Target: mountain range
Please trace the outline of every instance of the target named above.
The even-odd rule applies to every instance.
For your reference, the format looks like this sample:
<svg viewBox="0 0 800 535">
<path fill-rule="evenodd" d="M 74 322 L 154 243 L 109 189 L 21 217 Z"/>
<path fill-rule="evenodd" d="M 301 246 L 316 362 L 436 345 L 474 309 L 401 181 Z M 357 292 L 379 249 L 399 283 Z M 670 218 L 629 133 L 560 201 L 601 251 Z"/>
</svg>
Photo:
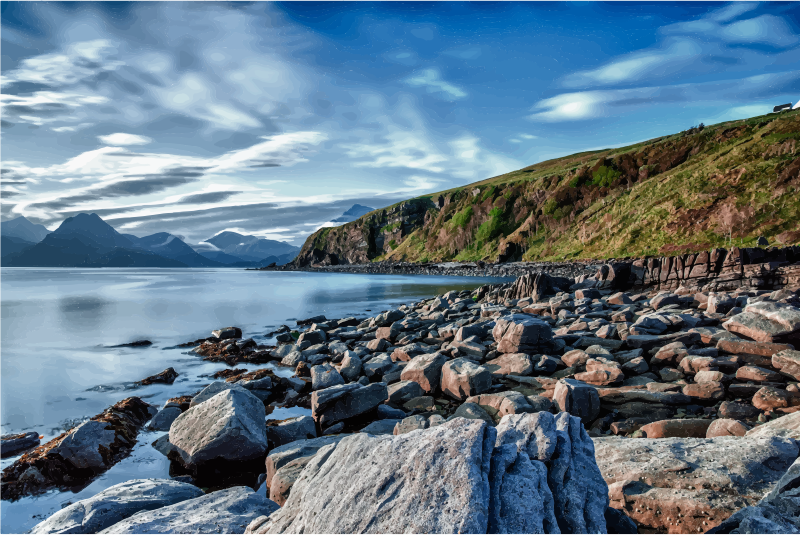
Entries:
<svg viewBox="0 0 800 535">
<path fill-rule="evenodd" d="M 33 224 L 22 216 L 0 224 L 2 265 L 9 267 L 261 267 L 272 263 L 285 264 L 293 259 L 300 248 L 287 243 L 229 232 L 222 233 L 208 240 L 212 245 L 227 244 L 226 251 L 205 251 L 200 254 L 178 237 L 165 232 L 142 237 L 129 234 L 121 234 L 97 215 L 83 213 L 66 219 L 55 231 L 51 232 L 41 225 Z M 239 250 L 246 254 L 238 255 Z"/>
<path fill-rule="evenodd" d="M 467 261 L 555 261 L 655 256 L 694 253 L 720 247 L 750 247 L 759 244 L 800 245 L 800 109 L 707 126 L 700 124 L 684 131 L 623 147 L 587 151 L 543 162 L 460 187 L 416 197 L 364 215 L 340 226 L 322 228 L 308 237 L 294 263 L 298 268 L 312 265 L 369 263 L 382 260 L 414 262 Z"/>
</svg>

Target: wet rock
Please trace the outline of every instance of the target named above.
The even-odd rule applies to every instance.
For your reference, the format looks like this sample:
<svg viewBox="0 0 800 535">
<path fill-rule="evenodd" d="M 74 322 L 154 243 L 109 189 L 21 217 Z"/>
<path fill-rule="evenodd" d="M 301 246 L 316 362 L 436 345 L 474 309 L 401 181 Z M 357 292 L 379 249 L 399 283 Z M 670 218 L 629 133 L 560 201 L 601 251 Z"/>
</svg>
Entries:
<svg viewBox="0 0 800 535">
<path fill-rule="evenodd" d="M 148 377 L 136 383 L 143 386 L 157 383 L 166 384 L 172 384 L 179 375 L 171 366 L 158 374 Z"/>
<path fill-rule="evenodd" d="M 15 499 L 24 495 L 39 493 L 53 487 L 72 487 L 86 483 L 129 454 L 135 444 L 137 435 L 142 426 L 155 415 L 156 409 L 135 396 L 117 403 L 99 415 L 25 454 L 2 471 L 2 499 Z"/>
<path fill-rule="evenodd" d="M 248 487 L 233 487 L 150 511 L 142 511 L 105 529 L 100 533 L 119 533 L 123 534 L 150 533 L 242 533 L 250 522 L 261 516 L 272 514 L 278 508 L 277 504 L 261 496 Z"/>
<path fill-rule="evenodd" d="M 179 407 L 172 406 L 166 407 L 160 410 L 147 425 L 148 430 L 157 431 L 168 431 L 174 421 L 182 412 Z"/>
<path fill-rule="evenodd" d="M 597 391 L 594 387 L 578 381 L 570 379 L 561 379 L 556 385 L 553 396 L 553 400 L 561 411 L 569 413 L 581 419 L 584 425 L 588 425 L 598 417 L 600 410 L 600 399 Z"/>
<path fill-rule="evenodd" d="M 441 389 L 443 393 L 454 399 L 461 400 L 487 391 L 491 387 L 492 381 L 491 373 L 485 368 L 476 364 L 469 359 L 459 358 L 454 360 L 446 362 L 442 367 L 441 384 Z"/>
<path fill-rule="evenodd" d="M 706 438 L 711 438 L 727 436 L 734 436 L 743 437 L 751 427 L 737 420 L 723 418 L 721 419 L 714 420 L 707 429 Z"/>
<path fill-rule="evenodd" d="M 238 471 L 246 471 L 262 462 L 268 448 L 265 419 L 265 409 L 262 401 L 247 391 L 231 389 L 220 392 L 204 402 L 194 406 L 177 418 L 170 428 L 168 441 L 174 446 L 176 455 L 170 453 L 170 458 L 179 461 L 197 479 L 220 477 L 219 472 L 223 471 L 232 476 Z"/>
<path fill-rule="evenodd" d="M 357 383 L 351 383 L 346 385 L 338 385 L 314 392 L 311 399 L 312 415 L 321 427 L 325 428 L 347 419 L 369 412 L 385 401 L 388 396 L 387 385 L 383 383 L 373 383 L 367 386 L 363 386 Z"/>
<path fill-rule="evenodd" d="M 614 437 L 594 439 L 597 463 L 608 485 L 611 506 L 622 511 L 637 523 L 641 531 L 667 533 L 695 533 L 704 532 L 720 523 L 743 506 L 756 503 L 794 462 L 799 448 L 791 439 L 723 437 L 710 439 L 701 438 L 631 439 Z"/>
<path fill-rule="evenodd" d="M 40 441 L 38 432 L 25 432 L 27 433 L 8 434 L 0 437 L 0 452 L 3 458 L 16 455 L 23 451 L 28 450 L 39 445 Z"/>
<path fill-rule="evenodd" d="M 317 437 L 316 424 L 311 416 L 301 416 L 297 417 L 275 422 L 271 426 L 268 420 L 266 431 L 268 444 L 271 450 L 298 440 L 312 439 Z"/>
<path fill-rule="evenodd" d="M 401 374 L 401 380 L 406 380 L 413 381 L 419 384 L 425 393 L 433 393 L 438 389 L 441 381 L 442 368 L 448 358 L 440 353 L 434 353 L 430 354 L 426 354 L 415 357 L 406 365 Z"/>
<path fill-rule="evenodd" d="M 310 330 L 304 332 L 300 334 L 297 340 L 297 344 L 301 345 L 305 342 L 309 343 L 311 346 L 320 344 L 324 344 L 327 340 L 327 337 L 324 331 L 318 330 Z"/>
<path fill-rule="evenodd" d="M 197 486 L 166 479 L 136 479 L 112 486 L 89 498 L 80 500 L 65 507 L 34 527 L 32 533 L 96 533 L 141 511 L 148 511 L 168 506 L 191 499 L 205 495 Z"/>
<path fill-rule="evenodd" d="M 218 339 L 222 340 L 229 339 L 242 338 L 242 330 L 237 327 L 226 327 L 212 331 L 212 336 Z"/>
<path fill-rule="evenodd" d="M 705 438 L 712 420 L 698 419 L 679 419 L 677 420 L 663 420 L 655 422 L 643 426 L 639 429 L 644 433 L 646 438 L 652 439 L 675 438 Z"/>
</svg>

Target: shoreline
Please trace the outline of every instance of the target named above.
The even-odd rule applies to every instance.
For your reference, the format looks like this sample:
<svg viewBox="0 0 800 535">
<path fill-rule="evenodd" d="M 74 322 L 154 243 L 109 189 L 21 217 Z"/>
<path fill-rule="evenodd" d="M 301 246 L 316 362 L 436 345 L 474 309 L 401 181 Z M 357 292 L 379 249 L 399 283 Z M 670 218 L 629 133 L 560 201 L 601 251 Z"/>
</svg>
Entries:
<svg viewBox="0 0 800 535">
<path fill-rule="evenodd" d="M 763 431 L 800 415 L 800 397 L 800 372 L 793 371 L 791 342 L 800 347 L 800 331 L 777 324 L 765 329 L 764 322 L 775 322 L 774 309 L 791 316 L 800 304 L 800 294 L 794 290 L 739 289 L 722 295 L 683 288 L 676 292 L 618 291 L 620 269 L 613 265 L 571 278 L 531 272 L 517 279 L 424 298 L 369 317 L 329 319 L 322 315 L 298 320 L 274 333 L 277 346 L 259 344 L 234 327 L 220 329 L 205 339 L 194 340 L 192 352 L 202 359 L 228 365 L 212 376 L 217 381 L 186 399 L 172 398 L 159 408 L 153 407 L 150 424 L 168 432 L 152 445 L 169 459 L 179 481 L 219 492 L 237 483 L 284 506 L 299 472 L 283 473 L 276 456 L 288 444 L 302 441 L 306 467 L 323 445 L 340 443 L 350 434 L 399 439 L 414 430 L 433 433 L 442 425 L 459 426 L 461 418 L 499 429 L 509 416 L 537 413 L 571 414 L 594 442 L 608 495 L 618 482 L 606 456 L 659 443 L 658 439 L 696 440 L 723 436 L 740 437 L 748 455 L 765 446 L 792 448 Z M 239 448 L 223 461 L 194 459 L 178 452 L 193 450 L 192 433 L 207 424 L 190 416 L 202 406 L 209 410 L 224 400 L 233 404 L 235 419 L 266 418 L 266 436 L 246 436 L 266 457 L 266 483 L 259 473 L 265 461 L 238 457 Z M 664 532 L 669 526 L 644 511 L 635 492 L 613 508 L 647 529 Z M 783 467 L 774 474 L 744 476 L 733 491 L 748 504 L 782 475 Z M 724 500 L 705 505 L 717 515 L 703 532 L 739 509 Z M 312 415 L 270 421 L 273 408 L 302 407 Z M 237 369 L 237 365 L 269 362 L 295 373 L 289 378 L 267 369 Z M 52 442 L 35 450 L 41 459 L 59 446 Z M 252 398 L 269 412 L 253 416 Z M 706 460 L 698 460 L 698 470 L 711 470 Z M 30 473 L 21 467 L 16 470 L 17 480 Z M 659 490 L 678 489 L 666 480 Z M 774 338 L 758 342 L 761 330 Z M 671 456 L 669 449 L 653 455 Z M 784 406 L 773 400 L 786 398 Z"/>
</svg>

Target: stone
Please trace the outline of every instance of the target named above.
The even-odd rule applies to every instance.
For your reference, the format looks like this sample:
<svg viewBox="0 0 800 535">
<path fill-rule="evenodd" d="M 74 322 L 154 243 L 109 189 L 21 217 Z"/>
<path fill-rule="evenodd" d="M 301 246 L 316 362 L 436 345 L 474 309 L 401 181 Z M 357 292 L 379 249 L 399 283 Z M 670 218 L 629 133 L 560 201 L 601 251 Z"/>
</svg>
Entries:
<svg viewBox="0 0 800 535">
<path fill-rule="evenodd" d="M 182 412 L 179 407 L 172 406 L 166 407 L 160 410 L 147 425 L 147 430 L 158 431 L 168 431 L 174 421 Z"/>
<path fill-rule="evenodd" d="M 330 364 L 326 363 L 311 367 L 312 390 L 315 391 L 331 387 L 332 386 L 341 385 L 345 384 L 345 380 L 335 368 Z"/>
<path fill-rule="evenodd" d="M 221 340 L 236 338 L 242 338 L 242 330 L 237 327 L 226 327 L 220 329 L 214 330 L 210 333 L 215 337 Z"/>
<path fill-rule="evenodd" d="M 542 403 L 535 399 L 527 397 L 520 392 L 512 391 L 507 391 L 491 394 L 484 394 L 467 398 L 466 402 L 478 404 L 482 408 L 497 421 L 509 414 L 517 414 L 535 412 L 543 407 L 550 408 L 550 406 Z"/>
<path fill-rule="evenodd" d="M 747 425 L 737 420 L 723 418 L 721 419 L 714 420 L 708 428 L 706 434 L 706 438 L 711 438 L 727 436 L 734 436 L 741 437 L 746 435 L 746 434 L 751 428 Z"/>
<path fill-rule="evenodd" d="M 746 437 L 782 437 L 800 440 L 800 412 L 796 412 L 791 414 L 777 418 L 766 423 L 753 428 L 747 432 Z"/>
<path fill-rule="evenodd" d="M 205 401 L 211 398 L 217 394 L 224 391 L 233 390 L 241 392 L 247 392 L 247 390 L 243 387 L 234 383 L 230 383 L 222 381 L 217 381 L 207 386 L 191 399 L 190 408 L 196 406 Z"/>
<path fill-rule="evenodd" d="M 782 375 L 789 377 L 795 380 L 800 380 L 800 352 L 792 349 L 784 349 L 772 355 L 772 366 L 779 370 Z"/>
<path fill-rule="evenodd" d="M 553 396 L 553 400 L 557 405 L 560 411 L 569 413 L 581 419 L 584 425 L 588 425 L 596 419 L 600 411 L 600 399 L 596 388 L 572 379 L 560 379 L 556 385 Z"/>
<path fill-rule="evenodd" d="M 742 507 L 756 503 L 784 473 L 794 461 L 799 450 L 797 445 L 789 439 L 772 437 L 766 438 L 743 439 L 739 437 L 699 438 L 629 439 L 620 437 L 594 438 L 596 460 L 608 486 L 611 506 L 622 511 L 637 523 L 641 532 L 678 533 L 702 533 L 719 524 Z"/>
<path fill-rule="evenodd" d="M 492 374 L 485 368 L 476 364 L 469 359 L 459 358 L 454 360 L 446 362 L 442 367 L 441 382 L 441 389 L 442 393 L 447 395 L 454 399 L 461 400 L 487 391 L 491 388 L 492 380 Z"/>
<path fill-rule="evenodd" d="M 437 410 L 433 396 L 421 396 L 419 397 L 413 398 L 403 405 L 403 409 L 410 412 L 415 411 L 419 411 L 428 412 Z"/>
<path fill-rule="evenodd" d="M 746 305 L 742 313 L 736 315 L 721 325 L 727 330 L 759 342 L 776 343 L 800 343 L 800 309 L 787 304 L 764 301 Z"/>
<path fill-rule="evenodd" d="M 576 380 L 599 386 L 619 384 L 624 380 L 624 373 L 618 363 L 605 359 L 589 359 L 586 363 L 586 372 L 575 374 Z"/>
<path fill-rule="evenodd" d="M 640 430 L 645 433 L 646 438 L 652 439 L 675 438 L 705 438 L 712 420 L 698 419 L 678 419 L 676 420 L 663 420 L 647 424 L 641 427 Z"/>
<path fill-rule="evenodd" d="M 712 404 L 724 400 L 726 392 L 725 387 L 721 382 L 705 382 L 703 383 L 687 384 L 682 389 L 683 394 L 687 395 L 695 402 L 701 404 Z"/>
<path fill-rule="evenodd" d="M 3 435 L 0 439 L 0 454 L 3 458 L 13 456 L 23 451 L 36 447 L 41 443 L 38 432 L 24 432 L 26 433 L 11 434 Z"/>
<path fill-rule="evenodd" d="M 614 305 L 625 305 L 632 304 L 633 302 L 628 295 L 622 292 L 618 292 L 611 295 L 607 298 L 607 303 Z"/>
<path fill-rule="evenodd" d="M 696 383 L 722 382 L 726 375 L 719 371 L 702 370 L 696 373 L 694 377 L 695 384 Z"/>
<path fill-rule="evenodd" d="M 207 494 L 202 496 L 150 511 L 142 511 L 105 529 L 101 533 L 127 534 L 146 533 L 242 533 L 251 522 L 261 516 L 269 515 L 279 509 L 277 504 L 261 496 L 248 487 L 233 487 Z"/>
<path fill-rule="evenodd" d="M 760 410 L 748 404 L 729 401 L 725 401 L 719 406 L 718 414 L 723 418 L 738 420 L 748 420 L 755 419 L 761 412 Z"/>
<path fill-rule="evenodd" d="M 575 349 L 577 350 L 572 350 L 564 354 L 561 358 L 562 362 L 569 367 L 574 367 L 585 366 L 586 362 L 591 358 L 587 353 L 579 349 Z"/>
<path fill-rule="evenodd" d="M 387 434 L 393 434 L 395 427 L 400 421 L 399 419 L 384 419 L 382 420 L 377 420 L 371 423 L 360 430 L 360 432 L 376 435 Z"/>
<path fill-rule="evenodd" d="M 289 462 L 276 471 L 271 479 L 269 489 L 269 499 L 282 507 L 290 495 L 291 488 L 299 477 L 305 467 L 315 456 L 310 456 L 297 458 Z"/>
<path fill-rule="evenodd" d="M 756 355 L 766 357 L 771 357 L 775 354 L 787 349 L 794 349 L 790 344 L 777 344 L 751 341 L 738 338 L 734 340 L 730 339 L 723 339 L 716 343 L 716 348 L 727 353 L 736 354 L 743 354 Z"/>
<path fill-rule="evenodd" d="M 388 394 L 386 402 L 398 405 L 402 405 L 414 398 L 419 397 L 424 395 L 424 392 L 419 384 L 413 381 L 404 380 L 388 386 L 387 390 Z"/>
<path fill-rule="evenodd" d="M 523 314 L 510 314 L 497 319 L 492 332 L 493 338 L 498 344 L 497 351 L 501 353 L 524 353 L 533 354 L 539 352 L 546 352 L 553 347 L 553 332 L 549 324 L 537 317 Z"/>
<path fill-rule="evenodd" d="M 336 444 L 347 435 L 337 435 L 335 436 L 325 436 L 314 439 L 302 440 L 298 440 L 281 446 L 270 451 L 266 459 L 266 478 L 265 482 L 268 487 L 272 487 L 272 479 L 279 469 L 294 460 L 300 458 L 314 456 L 322 448 L 332 444 Z"/>
<path fill-rule="evenodd" d="M 755 366 L 743 366 L 736 371 L 736 379 L 743 382 L 753 381 L 756 382 L 764 382 L 768 381 L 773 382 L 780 382 L 783 378 L 779 373 L 763 368 Z"/>
<path fill-rule="evenodd" d="M 415 343 L 407 344 L 401 347 L 398 347 L 394 349 L 391 355 L 392 360 L 396 362 L 399 361 L 408 361 L 416 356 L 427 353 L 430 348 L 431 347 L 424 344 L 416 342 Z"/>
<path fill-rule="evenodd" d="M 357 383 L 352 383 L 345 385 L 338 385 L 313 392 L 311 402 L 312 416 L 323 429 L 339 422 L 371 411 L 386 400 L 388 396 L 386 383 L 374 383 L 364 386 Z"/>
<path fill-rule="evenodd" d="M 447 362 L 448 358 L 440 353 L 433 353 L 431 354 L 426 354 L 415 357 L 406 365 L 401 374 L 401 380 L 406 380 L 413 381 L 419 384 L 425 393 L 432 393 L 438 390 L 440 385 L 443 365 Z"/>
<path fill-rule="evenodd" d="M 530 357 L 523 353 L 510 353 L 501 355 L 497 358 L 486 362 L 482 365 L 494 375 L 519 375 L 523 376 L 530 375 L 533 370 L 533 364 Z"/>
<path fill-rule="evenodd" d="M 534 373 L 541 375 L 552 375 L 559 367 L 563 367 L 563 363 L 560 359 L 546 355 L 542 355 L 534 365 Z"/>
<path fill-rule="evenodd" d="M 771 410 L 779 408 L 786 408 L 800 405 L 800 395 L 781 389 L 767 386 L 758 390 L 753 397 L 752 401 L 752 405 L 758 409 L 763 410 Z"/>
<path fill-rule="evenodd" d="M 169 442 L 173 445 L 181 463 L 190 470 L 196 479 L 204 478 L 206 474 L 215 471 L 217 465 L 224 462 L 249 464 L 262 462 L 268 447 L 265 419 L 265 409 L 262 401 L 247 391 L 227 390 L 219 393 L 202 403 L 191 408 L 179 416 L 172 425 L 169 432 Z"/>
<path fill-rule="evenodd" d="M 268 425 L 266 429 L 267 439 L 270 450 L 298 440 L 312 439 L 317 437 L 317 432 L 314 420 L 311 416 L 304 415 L 277 422 L 272 425 Z"/>
<path fill-rule="evenodd" d="M 372 437 L 361 433 L 344 439 L 336 446 L 327 446 L 309 463 L 295 482 L 284 506 L 271 516 L 257 519 L 247 529 L 248 533 L 324 532 L 334 533 L 390 532 L 441 533 L 461 532 L 478 533 L 533 532 L 540 533 L 605 532 L 605 513 L 608 503 L 607 490 L 594 459 L 593 445 L 577 418 L 564 414 L 556 418 L 547 412 L 534 415 L 512 415 L 504 419 L 496 432 L 482 420 L 458 418 L 420 430 L 393 436 Z"/>
<path fill-rule="evenodd" d="M 654 310 L 658 310 L 664 308 L 669 305 L 674 305 L 680 303 L 680 297 L 674 294 L 660 294 L 650 300 L 650 305 Z"/>
<path fill-rule="evenodd" d="M 491 416 L 479 404 L 470 402 L 465 402 L 458 407 L 452 417 L 453 418 L 479 419 L 485 421 L 491 425 L 495 425 Z"/>
<path fill-rule="evenodd" d="M 51 451 L 78 468 L 100 470 L 104 465 L 102 450 L 109 448 L 116 438 L 116 434 L 112 427 L 105 422 L 90 420 L 81 424 L 62 440 L 60 444 Z"/>
<path fill-rule="evenodd" d="M 634 375 L 639 375 L 645 373 L 649 371 L 649 367 L 646 360 L 642 357 L 638 357 L 624 363 L 621 367 L 623 371 L 629 374 Z"/>
<path fill-rule="evenodd" d="M 142 386 L 159 383 L 162 384 L 172 384 L 179 375 L 172 367 L 171 367 L 155 375 L 146 378 L 136 383 L 138 385 L 142 385 Z"/>
<path fill-rule="evenodd" d="M 386 350 L 390 347 L 390 343 L 383 339 L 375 339 L 370 341 L 366 345 L 367 349 L 372 352 L 381 352 Z"/>
<path fill-rule="evenodd" d="M 399 435 L 422 429 L 427 429 L 429 426 L 428 418 L 423 415 L 414 415 L 405 418 L 395 424 L 392 434 L 395 435 Z"/>
<path fill-rule="evenodd" d="M 310 330 L 304 332 L 300 334 L 297 340 L 297 344 L 300 345 L 304 343 L 302 342 L 307 342 L 311 345 L 324 344 L 327 340 L 327 336 L 325 332 L 321 330 Z"/>
<path fill-rule="evenodd" d="M 32 533 L 96 533 L 141 511 L 148 511 L 168 506 L 191 499 L 200 497 L 205 494 L 196 486 L 167 479 L 136 479 L 114 485 L 89 498 L 77 501 L 63 508 L 33 528 Z"/>
<path fill-rule="evenodd" d="M 608 534 L 638 534 L 638 527 L 635 522 L 628 517 L 625 513 L 612 507 L 608 507 L 605 512 L 605 519 Z"/>
<path fill-rule="evenodd" d="M 356 381 L 359 377 L 361 373 L 363 364 L 360 358 L 354 355 L 350 355 L 346 354 L 343 358 L 340 364 L 339 373 L 346 381 L 351 382 Z"/>
</svg>

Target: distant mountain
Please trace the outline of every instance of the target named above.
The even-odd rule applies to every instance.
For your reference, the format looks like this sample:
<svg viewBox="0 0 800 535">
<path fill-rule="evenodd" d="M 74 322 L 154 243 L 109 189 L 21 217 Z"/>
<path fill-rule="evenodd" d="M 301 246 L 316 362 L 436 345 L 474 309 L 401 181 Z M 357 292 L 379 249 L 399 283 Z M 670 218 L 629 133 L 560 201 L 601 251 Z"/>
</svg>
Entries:
<svg viewBox="0 0 800 535">
<path fill-rule="evenodd" d="M 41 241 L 50 231 L 42 225 L 32 223 L 23 216 L 20 216 L 14 219 L 0 223 L 0 234 L 5 237 L 10 237 L 19 238 L 28 242 L 37 243 Z"/>
<path fill-rule="evenodd" d="M 342 216 L 332 220 L 332 222 L 345 223 L 353 221 L 358 218 L 376 209 L 358 204 L 354 204 L 351 208 L 344 212 Z"/>
<path fill-rule="evenodd" d="M 137 248 L 131 239 L 119 233 L 95 214 L 80 214 L 66 220 L 53 232 L 44 237 L 39 243 L 8 255 L 3 255 L 3 265 L 13 267 L 187 267 L 186 263 Z"/>
<path fill-rule="evenodd" d="M 226 231 L 218 234 L 213 237 L 206 240 L 206 242 L 212 244 L 225 253 L 239 258 L 244 261 L 253 261 L 258 262 L 269 256 L 279 256 L 289 254 L 293 254 L 292 259 L 299 252 L 300 248 L 284 242 L 235 233 L 235 232 Z"/>
<path fill-rule="evenodd" d="M 175 235 L 163 232 L 140 238 L 127 234 L 123 236 L 130 240 L 136 248 L 140 248 L 167 258 L 179 261 L 190 267 L 223 267 L 225 263 L 214 260 L 199 254 L 192 248 Z"/>
<path fill-rule="evenodd" d="M 0 245 L 0 252 L 3 257 L 15 253 L 19 252 L 35 245 L 35 243 L 21 239 L 17 237 L 2 235 Z"/>
<path fill-rule="evenodd" d="M 203 251 L 198 254 L 210 260 L 226 265 L 230 265 L 238 263 L 243 262 L 243 260 L 236 256 L 230 255 L 221 251 Z"/>
</svg>

